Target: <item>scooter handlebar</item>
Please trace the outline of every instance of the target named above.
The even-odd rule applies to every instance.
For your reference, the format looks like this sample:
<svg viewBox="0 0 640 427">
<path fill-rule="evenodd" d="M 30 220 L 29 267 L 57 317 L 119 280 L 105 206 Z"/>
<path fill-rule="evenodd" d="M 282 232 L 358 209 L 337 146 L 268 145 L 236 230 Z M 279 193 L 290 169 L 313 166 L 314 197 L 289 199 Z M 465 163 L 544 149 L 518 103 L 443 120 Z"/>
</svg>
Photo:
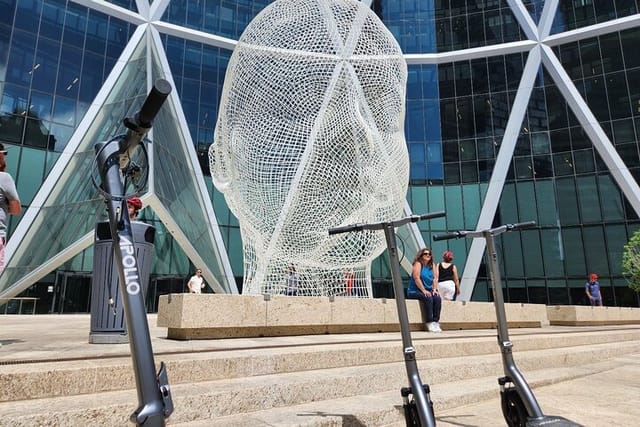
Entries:
<svg viewBox="0 0 640 427">
<path fill-rule="evenodd" d="M 520 229 L 532 228 L 536 225 L 536 221 L 529 221 L 525 222 L 512 224 L 506 224 L 495 228 L 484 230 L 478 230 L 474 231 L 468 230 L 456 231 L 440 235 L 434 235 L 432 240 L 437 241 L 466 237 L 485 237 L 486 232 L 487 233 L 495 235 L 505 232 L 514 231 Z"/>
<path fill-rule="evenodd" d="M 528 221 L 526 222 L 519 223 L 513 224 L 507 225 L 508 231 L 514 231 L 512 230 L 531 228 L 535 226 L 537 222 L 533 221 Z"/>
<path fill-rule="evenodd" d="M 145 101 L 137 115 L 137 120 L 139 125 L 145 128 L 150 128 L 153 121 L 172 89 L 170 83 L 164 79 L 157 79 L 155 82 Z"/>
<path fill-rule="evenodd" d="M 353 224 L 345 226 L 341 226 L 328 229 L 328 234 L 331 235 L 339 234 L 344 233 L 355 231 L 362 231 L 364 228 L 364 224 L 356 223 L 358 224 Z"/>
<path fill-rule="evenodd" d="M 454 232 L 448 233 L 441 235 L 434 235 L 433 238 L 434 241 L 448 240 L 453 239 L 464 237 L 466 233 L 462 231 L 456 231 Z"/>
<path fill-rule="evenodd" d="M 172 89 L 170 83 L 166 80 L 162 79 L 158 79 L 147 96 L 141 108 L 132 119 L 127 117 L 123 118 L 123 123 L 128 130 L 126 134 L 119 142 L 119 150 L 120 154 L 128 154 L 120 157 L 120 168 L 124 169 L 130 164 L 130 155 L 129 151 L 135 148 L 143 139 L 150 130 L 152 126 L 153 121 Z"/>
<path fill-rule="evenodd" d="M 343 226 L 333 227 L 328 230 L 328 234 L 331 235 L 356 231 L 371 230 L 381 230 L 388 226 L 397 227 L 404 225 L 411 222 L 417 222 L 421 220 L 430 219 L 444 216 L 446 215 L 445 211 L 441 211 L 437 212 L 418 215 L 412 215 L 393 221 L 386 221 L 375 223 L 359 223 Z"/>
<path fill-rule="evenodd" d="M 440 211 L 436 212 L 423 214 L 418 216 L 418 220 L 423 220 L 436 218 L 443 217 L 447 214 L 446 213 L 445 211 Z"/>
</svg>

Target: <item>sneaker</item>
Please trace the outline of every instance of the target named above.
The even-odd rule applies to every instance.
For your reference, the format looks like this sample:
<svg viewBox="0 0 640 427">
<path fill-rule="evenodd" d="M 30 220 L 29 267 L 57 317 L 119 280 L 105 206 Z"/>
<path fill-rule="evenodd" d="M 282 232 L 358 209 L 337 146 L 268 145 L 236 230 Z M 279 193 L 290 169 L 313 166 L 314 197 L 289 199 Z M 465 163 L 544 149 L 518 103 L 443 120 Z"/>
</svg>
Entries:
<svg viewBox="0 0 640 427">
<path fill-rule="evenodd" d="M 427 322 L 427 328 L 429 332 L 437 332 L 436 326 L 435 322 Z"/>
<path fill-rule="evenodd" d="M 442 332 L 442 330 L 440 326 L 439 322 L 433 322 L 435 327 L 435 332 Z"/>
</svg>

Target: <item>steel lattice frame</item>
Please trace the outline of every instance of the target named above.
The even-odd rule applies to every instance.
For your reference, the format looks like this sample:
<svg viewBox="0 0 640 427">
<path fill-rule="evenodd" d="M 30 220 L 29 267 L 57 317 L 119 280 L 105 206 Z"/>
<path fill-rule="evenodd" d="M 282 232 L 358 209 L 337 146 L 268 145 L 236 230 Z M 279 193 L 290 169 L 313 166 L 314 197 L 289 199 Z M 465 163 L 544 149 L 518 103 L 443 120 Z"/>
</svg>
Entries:
<svg viewBox="0 0 640 427">
<path fill-rule="evenodd" d="M 399 44 L 369 7 L 355 0 L 278 0 L 263 10 L 246 28 L 235 49 L 227 70 L 214 142 L 210 149 L 211 169 L 214 182 L 239 220 L 244 248 L 244 293 L 284 294 L 286 290 L 286 272 L 292 264 L 299 275 L 298 294 L 371 296 L 370 263 L 386 248 L 382 233 L 362 232 L 330 237 L 326 230 L 339 225 L 390 220 L 401 216 L 408 184 L 409 160 L 403 132 L 406 66 Z"/>
</svg>

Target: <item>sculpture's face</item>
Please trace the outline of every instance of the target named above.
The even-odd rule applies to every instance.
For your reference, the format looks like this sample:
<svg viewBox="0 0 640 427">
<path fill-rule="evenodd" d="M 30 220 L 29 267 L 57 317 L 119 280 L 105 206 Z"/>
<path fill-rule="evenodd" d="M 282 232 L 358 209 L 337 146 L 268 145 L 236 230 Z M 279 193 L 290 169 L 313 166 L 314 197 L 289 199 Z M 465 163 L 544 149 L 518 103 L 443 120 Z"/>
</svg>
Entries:
<svg viewBox="0 0 640 427">
<path fill-rule="evenodd" d="M 243 240 L 249 239 L 257 257 L 274 257 L 320 268 L 352 265 L 372 260 L 384 249 L 383 233 L 360 233 L 331 237 L 327 233 L 328 228 L 358 222 L 374 222 L 393 219 L 401 215 L 407 187 L 409 166 L 403 132 L 406 66 L 397 43 L 371 10 L 361 3 L 350 0 L 280 0 L 272 4 L 250 23 L 235 49 L 228 68 L 214 142 L 210 150 L 211 170 L 215 185 L 223 192 L 242 229 Z"/>
</svg>

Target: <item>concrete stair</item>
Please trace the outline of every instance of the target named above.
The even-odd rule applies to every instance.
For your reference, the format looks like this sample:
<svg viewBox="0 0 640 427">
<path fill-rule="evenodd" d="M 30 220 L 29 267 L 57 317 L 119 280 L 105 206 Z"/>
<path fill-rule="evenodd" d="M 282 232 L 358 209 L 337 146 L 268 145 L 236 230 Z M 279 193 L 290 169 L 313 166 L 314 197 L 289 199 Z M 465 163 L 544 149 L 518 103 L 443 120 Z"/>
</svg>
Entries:
<svg viewBox="0 0 640 427">
<path fill-rule="evenodd" d="M 256 426 L 403 425 L 399 389 L 407 384 L 399 334 L 353 334 L 350 341 L 330 342 L 319 336 L 313 340 L 289 341 L 263 346 L 257 338 L 253 347 L 170 353 L 155 356 L 167 364 L 175 410 L 166 424 L 184 426 Z M 6 363 L 0 365 L 0 426 L 127 426 L 129 417 L 138 404 L 130 361 L 126 356 L 44 362 Z M 607 371 L 618 363 L 616 359 L 624 356 L 640 360 L 640 327 L 574 328 L 547 328 L 511 331 L 516 363 L 533 388 Z M 414 333 L 413 338 L 417 353 L 421 379 L 430 385 L 436 412 L 449 408 L 494 398 L 499 394 L 497 378 L 503 375 L 501 359 L 493 330 L 471 334 L 460 331 L 438 334 Z"/>
</svg>

